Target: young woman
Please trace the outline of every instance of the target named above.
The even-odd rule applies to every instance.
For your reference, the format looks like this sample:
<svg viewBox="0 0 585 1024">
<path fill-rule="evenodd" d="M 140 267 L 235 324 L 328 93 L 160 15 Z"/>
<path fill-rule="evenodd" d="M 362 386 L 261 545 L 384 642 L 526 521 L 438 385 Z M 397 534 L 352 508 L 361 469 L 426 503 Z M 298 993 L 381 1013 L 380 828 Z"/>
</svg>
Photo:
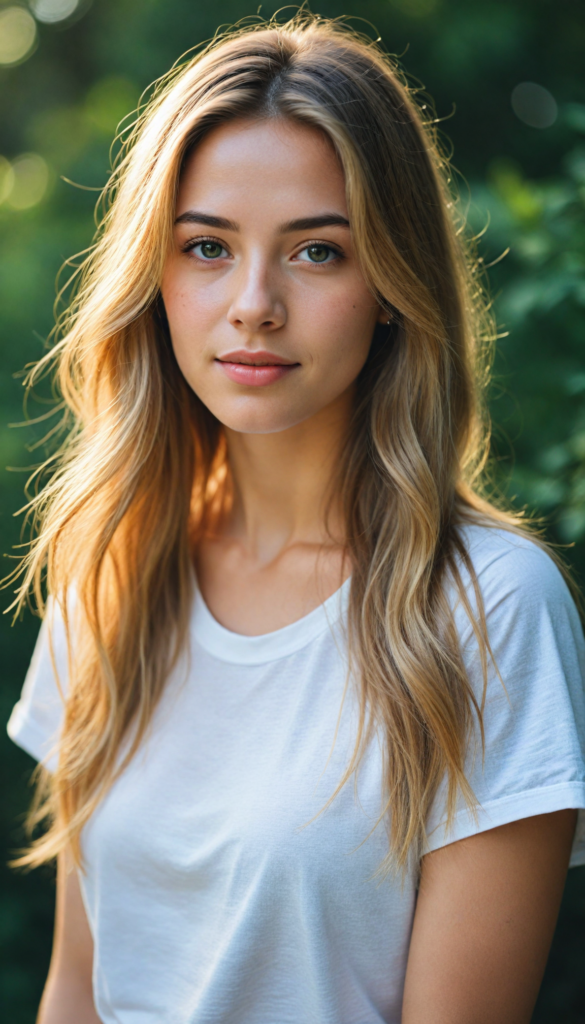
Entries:
<svg viewBox="0 0 585 1024">
<path fill-rule="evenodd" d="M 42 1024 L 471 1024 L 520 1024 L 530 1017 L 547 956 L 569 859 L 585 862 L 585 840 L 576 836 L 577 808 L 585 808 L 583 638 L 574 603 L 553 558 L 508 515 L 481 498 L 478 479 L 487 449 L 481 405 L 487 319 L 472 259 L 466 258 L 434 133 L 390 62 L 378 48 L 330 22 L 307 17 L 226 35 L 164 81 L 141 117 L 111 184 L 111 203 L 53 358 L 73 428 L 50 482 L 36 503 L 38 532 L 26 562 L 21 598 L 46 575 L 50 599 L 29 676 L 9 726 L 12 738 L 43 763 L 49 828 L 22 860 L 31 864 L 59 856 L 56 945 L 39 1019 Z"/>
</svg>

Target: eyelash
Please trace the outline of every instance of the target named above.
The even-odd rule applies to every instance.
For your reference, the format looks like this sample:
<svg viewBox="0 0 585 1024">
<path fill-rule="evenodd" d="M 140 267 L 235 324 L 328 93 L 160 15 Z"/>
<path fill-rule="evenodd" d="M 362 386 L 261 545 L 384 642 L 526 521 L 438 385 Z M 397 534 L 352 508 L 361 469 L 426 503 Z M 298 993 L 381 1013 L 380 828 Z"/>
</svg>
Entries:
<svg viewBox="0 0 585 1024">
<path fill-rule="evenodd" d="M 220 245 L 222 249 L 227 247 L 218 239 L 212 236 L 199 236 L 189 240 L 181 247 L 181 251 L 186 254 L 188 254 L 198 245 L 209 243 Z M 194 257 L 198 259 L 200 257 Z"/>
<path fill-rule="evenodd" d="M 301 249 L 297 251 L 297 256 L 306 249 L 313 247 L 319 247 L 328 249 L 333 254 L 335 258 L 322 264 L 316 263 L 312 263 L 313 266 L 329 266 L 333 263 L 346 259 L 342 249 L 330 243 L 327 243 L 317 239 L 315 239 L 305 243 Z M 311 261 L 302 261 L 306 263 Z"/>
<path fill-rule="evenodd" d="M 330 260 L 321 264 L 317 263 L 310 264 L 316 267 L 323 266 L 329 266 L 336 261 L 345 259 L 345 255 L 340 248 L 331 244 L 315 239 L 305 243 L 301 249 L 297 251 L 297 256 L 306 249 L 319 246 L 327 249 L 334 255 L 335 259 Z M 196 246 L 207 243 L 211 243 L 219 245 L 226 250 L 228 248 L 218 238 L 211 236 L 199 236 L 189 240 L 181 247 L 181 251 L 186 254 L 192 253 Z M 193 255 L 192 258 L 199 260 L 201 262 L 214 262 L 214 260 L 203 260 L 199 257 Z"/>
</svg>

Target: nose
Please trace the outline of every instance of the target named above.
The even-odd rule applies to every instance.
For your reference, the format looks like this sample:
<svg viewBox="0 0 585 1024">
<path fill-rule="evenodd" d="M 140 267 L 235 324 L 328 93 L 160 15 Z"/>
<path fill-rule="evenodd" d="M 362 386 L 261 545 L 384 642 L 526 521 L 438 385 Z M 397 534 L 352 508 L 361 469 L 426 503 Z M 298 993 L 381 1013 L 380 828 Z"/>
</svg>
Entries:
<svg viewBox="0 0 585 1024">
<path fill-rule="evenodd" d="M 239 274 L 235 276 L 236 291 L 228 311 L 228 322 L 238 329 L 254 333 L 260 332 L 265 333 L 277 330 L 286 323 L 286 308 L 279 291 L 274 275 L 265 261 L 259 258 L 253 260 L 246 266 L 242 266 Z"/>
</svg>

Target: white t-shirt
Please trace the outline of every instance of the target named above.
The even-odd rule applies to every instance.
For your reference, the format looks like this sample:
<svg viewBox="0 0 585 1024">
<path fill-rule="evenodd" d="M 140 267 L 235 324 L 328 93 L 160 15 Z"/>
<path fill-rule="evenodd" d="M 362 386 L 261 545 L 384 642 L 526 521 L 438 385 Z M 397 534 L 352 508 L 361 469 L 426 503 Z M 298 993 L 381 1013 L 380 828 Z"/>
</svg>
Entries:
<svg viewBox="0 0 585 1024">
<path fill-rule="evenodd" d="M 94 814 L 81 839 L 87 872 L 80 879 L 95 946 L 94 986 L 97 1012 L 107 1024 L 400 1024 L 402 994 L 416 894 L 415 874 L 381 881 L 375 874 L 388 848 L 384 824 L 371 831 L 380 812 L 382 770 L 379 744 L 372 742 L 354 787 L 352 780 L 321 815 L 316 816 L 338 782 L 354 744 L 355 701 L 350 688 L 332 750 L 346 674 L 344 627 L 349 581 L 333 597 L 303 619 L 273 633 L 254 637 L 236 635 L 217 624 L 198 595 L 193 608 L 189 661 L 169 681 L 144 745 Z M 429 823 L 429 849 L 520 818 L 570 807 L 585 808 L 585 648 L 576 610 L 553 561 L 531 542 L 499 530 L 471 526 L 465 532 L 484 597 L 491 643 L 505 687 L 491 672 L 485 709 L 486 757 L 469 755 L 469 778 L 481 805 L 477 821 L 462 808 L 451 833 L 445 835 L 443 793 L 438 794 Z M 49 757 L 60 728 L 62 701 L 55 684 L 44 624 L 20 701 L 10 718 L 9 735 L 36 758 Z M 481 675 L 466 615 L 458 607 L 456 614 L 470 679 L 480 693 Z M 585 864 L 585 830 L 581 819 L 571 862 Z M 66 668 L 62 623 L 52 623 L 61 672 Z"/>
</svg>

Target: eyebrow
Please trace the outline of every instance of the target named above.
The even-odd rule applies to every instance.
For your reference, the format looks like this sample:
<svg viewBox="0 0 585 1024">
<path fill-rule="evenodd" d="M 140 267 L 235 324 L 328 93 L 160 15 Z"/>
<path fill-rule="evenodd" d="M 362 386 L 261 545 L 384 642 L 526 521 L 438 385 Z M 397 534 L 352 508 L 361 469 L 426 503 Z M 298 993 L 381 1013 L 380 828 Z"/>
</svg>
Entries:
<svg viewBox="0 0 585 1024">
<path fill-rule="evenodd" d="M 236 232 L 240 229 L 236 223 L 224 218 L 207 214 L 193 210 L 189 210 L 177 217 L 174 224 L 190 223 L 199 224 L 221 230 L 227 230 Z"/>
<path fill-rule="evenodd" d="M 344 216 L 337 214 L 329 213 L 310 217 L 302 218 L 290 221 L 280 226 L 279 233 L 285 234 L 290 232 L 312 230 L 325 227 L 336 226 L 345 226 L 349 227 L 349 222 Z"/>
<path fill-rule="evenodd" d="M 326 213 L 312 217 L 308 217 L 292 220 L 281 225 L 278 230 L 280 234 L 284 234 L 299 231 L 304 231 L 333 226 L 344 226 L 349 227 L 349 221 L 340 214 Z M 199 224 L 220 230 L 239 232 L 239 224 L 224 218 L 193 210 L 188 210 L 175 219 L 175 224 L 187 223 L 192 224 Z"/>
</svg>

